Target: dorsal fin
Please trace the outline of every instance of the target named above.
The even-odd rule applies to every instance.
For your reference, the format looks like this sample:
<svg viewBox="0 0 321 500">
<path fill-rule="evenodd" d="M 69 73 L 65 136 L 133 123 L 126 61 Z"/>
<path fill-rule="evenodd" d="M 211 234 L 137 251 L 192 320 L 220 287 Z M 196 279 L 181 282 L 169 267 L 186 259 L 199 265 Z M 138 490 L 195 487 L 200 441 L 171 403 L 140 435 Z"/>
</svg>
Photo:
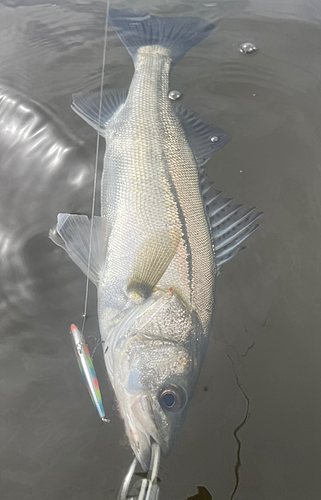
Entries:
<svg viewBox="0 0 321 500">
<path fill-rule="evenodd" d="M 214 188 L 213 183 L 209 183 L 205 175 L 201 173 L 200 178 L 200 186 L 203 197 L 203 200 L 211 227 L 211 232 L 215 255 L 216 266 L 219 272 L 222 265 L 246 248 L 242 244 L 246 238 L 252 234 L 259 226 L 256 222 L 263 212 L 255 212 L 255 207 L 248 209 L 242 205 L 233 204 L 233 199 L 223 197 L 222 192 Z"/>
<path fill-rule="evenodd" d="M 181 105 L 173 105 L 173 110 L 180 121 L 191 149 L 192 149 L 196 162 L 199 168 L 203 166 L 212 156 L 215 152 L 226 144 L 230 140 L 230 136 L 220 128 L 208 123 L 199 117 L 197 114 Z"/>
</svg>

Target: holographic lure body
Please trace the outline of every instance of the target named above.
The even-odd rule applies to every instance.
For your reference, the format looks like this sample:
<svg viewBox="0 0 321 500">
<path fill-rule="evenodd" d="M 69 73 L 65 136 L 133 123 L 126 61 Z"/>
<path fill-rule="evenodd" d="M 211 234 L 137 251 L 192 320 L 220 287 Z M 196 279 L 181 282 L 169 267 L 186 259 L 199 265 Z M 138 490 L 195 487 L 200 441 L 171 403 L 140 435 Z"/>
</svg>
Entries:
<svg viewBox="0 0 321 500">
<path fill-rule="evenodd" d="M 72 323 L 70 332 L 71 334 L 73 345 L 79 368 L 90 395 L 93 403 L 101 419 L 105 420 L 105 412 L 103 407 L 101 395 L 97 377 L 89 351 L 87 344 L 83 335 L 76 326 Z"/>
</svg>

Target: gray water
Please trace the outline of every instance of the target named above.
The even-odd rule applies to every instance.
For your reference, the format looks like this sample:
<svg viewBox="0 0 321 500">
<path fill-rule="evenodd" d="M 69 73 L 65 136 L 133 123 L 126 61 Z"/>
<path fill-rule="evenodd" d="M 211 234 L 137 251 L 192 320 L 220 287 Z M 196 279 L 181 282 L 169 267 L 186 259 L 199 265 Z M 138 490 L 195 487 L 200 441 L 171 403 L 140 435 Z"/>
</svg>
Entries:
<svg viewBox="0 0 321 500">
<path fill-rule="evenodd" d="M 264 211 L 260 229 L 247 241 L 248 250 L 228 263 L 218 281 L 216 310 L 210 347 L 186 421 L 170 458 L 161 461 L 161 500 L 183 500 L 195 494 L 198 486 L 205 486 L 215 500 L 319 500 L 321 496 L 320 471 L 321 371 L 320 363 L 321 283 L 321 83 L 321 6 L 316 0 L 247 0 L 159 2 L 129 1 L 111 3 L 118 8 L 130 7 L 158 15 L 194 15 L 215 22 L 217 28 L 209 38 L 191 51 L 173 70 L 170 87 L 183 93 L 180 102 L 233 135 L 230 143 L 212 157 L 207 166 L 209 177 L 227 197 Z M 132 457 L 117 410 L 99 350 L 94 359 L 110 424 L 100 423 L 80 376 L 68 334 L 71 322 L 81 325 L 86 280 L 67 255 L 47 238 L 48 230 L 55 225 L 57 212 L 90 213 L 96 141 L 95 133 L 70 110 L 71 93 L 99 89 L 106 6 L 104 2 L 84 0 L 75 1 L 9 0 L 0 3 L 0 428 L 0 483 L 2 500 L 114 500 Z M 132 61 L 111 29 L 108 33 L 105 85 L 111 88 L 128 86 L 133 72 Z M 90 286 L 87 333 L 98 336 L 95 290 Z M 243 55 L 237 47 L 244 42 L 252 42 L 258 51 Z"/>
</svg>

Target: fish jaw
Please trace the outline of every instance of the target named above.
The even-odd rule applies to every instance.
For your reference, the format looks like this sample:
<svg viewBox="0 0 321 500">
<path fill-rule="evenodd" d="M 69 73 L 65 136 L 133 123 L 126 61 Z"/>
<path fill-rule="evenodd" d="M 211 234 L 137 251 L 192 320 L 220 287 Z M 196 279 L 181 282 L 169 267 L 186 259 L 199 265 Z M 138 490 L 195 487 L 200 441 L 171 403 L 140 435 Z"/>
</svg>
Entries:
<svg viewBox="0 0 321 500">
<path fill-rule="evenodd" d="M 168 445 L 160 435 L 157 429 L 151 405 L 147 394 L 143 394 L 135 397 L 123 411 L 122 414 L 128 439 L 137 459 L 145 471 L 149 469 L 151 457 L 152 443 L 155 442 L 160 446 L 163 456 L 168 454 Z"/>
<path fill-rule="evenodd" d="M 160 405 L 146 392 L 127 397 L 124 405 L 124 400 L 125 394 L 118 398 L 121 417 L 124 422 L 126 432 L 130 445 L 142 467 L 146 471 L 149 469 L 153 442 L 157 443 L 160 448 L 162 456 L 166 458 L 170 455 L 180 429 L 185 419 L 189 404 L 188 398 L 186 394 L 186 404 L 180 415 L 180 420 L 177 426 L 168 415 L 166 415 Z M 172 431 L 176 427 L 175 432 Z"/>
</svg>

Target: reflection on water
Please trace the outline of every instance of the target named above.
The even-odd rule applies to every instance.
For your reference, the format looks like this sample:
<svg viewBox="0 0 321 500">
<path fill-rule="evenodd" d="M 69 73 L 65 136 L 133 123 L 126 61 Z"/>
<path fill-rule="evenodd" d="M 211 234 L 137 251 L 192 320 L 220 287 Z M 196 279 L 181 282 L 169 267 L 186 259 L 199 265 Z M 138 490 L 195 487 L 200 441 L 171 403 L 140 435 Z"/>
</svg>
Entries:
<svg viewBox="0 0 321 500">
<path fill-rule="evenodd" d="M 300 499 L 319 500 L 321 492 L 319 481 L 320 443 L 318 428 L 321 414 L 319 353 L 320 347 L 320 211 L 321 103 L 320 80 L 321 8 L 318 2 L 242 0 L 210 2 L 113 1 L 115 8 L 135 7 L 156 14 L 201 16 L 218 25 L 212 36 L 177 65 L 172 74 L 171 89 L 181 92 L 180 102 L 231 134 L 234 139 L 208 163 L 209 178 L 237 203 L 254 204 L 265 213 L 260 231 L 253 236 L 247 251 L 228 265 L 219 279 L 213 338 L 189 415 L 170 459 L 161 461 L 161 497 L 171 500 L 190 497 L 199 484 L 207 485 L 197 493 L 229 500 L 239 480 L 234 500 Z M 0 21 L 1 90 L 0 95 L 0 280 L 1 341 L 0 474 L 3 497 L 9 500 L 78 500 L 114 498 L 132 456 L 128 445 L 120 445 L 123 434 L 122 423 L 115 417 L 108 426 L 101 425 L 82 385 L 70 343 L 68 326 L 82 317 L 85 279 L 68 258 L 46 237 L 59 212 L 90 214 L 95 135 L 69 108 L 72 92 L 98 89 L 101 66 L 105 3 L 84 1 L 12 1 L 2 2 Z M 133 69 L 131 61 L 113 32 L 109 32 L 105 86 L 128 85 Z M 112 394 L 98 349 L 96 366 L 108 416 L 114 413 Z M 94 291 L 90 290 L 88 327 L 94 336 L 98 335 Z M 238 46 L 249 41 L 259 49 L 251 54 L 241 54 Z"/>
<path fill-rule="evenodd" d="M 3 298 L 0 307 L 4 310 L 11 307 L 22 309 L 28 314 L 36 310 L 34 304 L 36 297 L 33 290 L 35 280 L 29 269 L 26 252 L 33 238 L 48 230 L 48 225 L 54 221 L 53 217 L 61 202 L 65 206 L 69 205 L 74 194 L 83 190 L 86 201 L 90 198 L 90 193 L 86 194 L 86 190 L 89 186 L 91 171 L 88 156 L 79 142 L 68 133 L 64 124 L 44 109 L 19 93 L 2 86 L 0 90 L 0 132 L 1 144 L 0 195 L 1 200 L 0 213 L 0 221 L 1 269 Z"/>
</svg>

